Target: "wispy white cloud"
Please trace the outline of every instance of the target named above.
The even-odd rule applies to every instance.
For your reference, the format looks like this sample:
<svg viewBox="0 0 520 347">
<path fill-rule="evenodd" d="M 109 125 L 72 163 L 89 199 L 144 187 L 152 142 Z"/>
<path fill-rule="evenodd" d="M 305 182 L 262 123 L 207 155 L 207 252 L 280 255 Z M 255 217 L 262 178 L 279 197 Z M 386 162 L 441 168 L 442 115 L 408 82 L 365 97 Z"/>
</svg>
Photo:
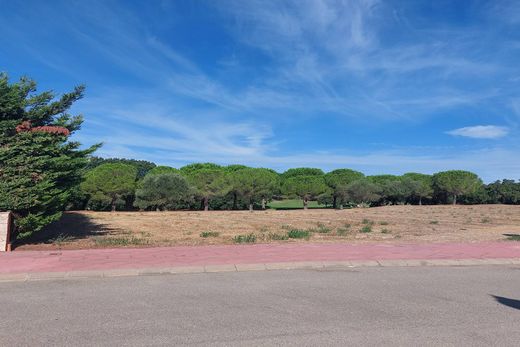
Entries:
<svg viewBox="0 0 520 347">
<path fill-rule="evenodd" d="M 507 127 L 491 125 L 478 125 L 476 126 L 464 127 L 452 130 L 447 132 L 447 134 L 458 136 L 474 138 L 479 139 L 495 139 L 503 137 L 508 134 L 508 129 Z"/>
<path fill-rule="evenodd" d="M 93 138 L 106 143 L 100 153 L 107 151 L 111 153 L 125 148 L 134 151 L 138 149 L 142 152 L 153 153 L 169 151 L 169 156 L 214 157 L 252 156 L 262 154 L 267 151 L 275 149 L 275 142 L 269 141 L 273 135 L 272 129 L 268 123 L 244 119 L 239 119 L 232 121 L 226 118 L 222 112 L 200 108 L 186 112 L 186 108 L 179 108 L 169 105 L 163 105 L 155 103 L 155 98 L 149 95 L 132 97 L 128 95 L 124 96 L 114 93 L 107 92 L 104 96 L 81 100 L 81 109 L 88 113 L 95 115 L 102 114 L 101 118 L 96 116 L 87 118 L 84 129 L 75 136 L 84 143 L 91 143 Z M 127 107 L 120 107 L 125 103 Z"/>
</svg>

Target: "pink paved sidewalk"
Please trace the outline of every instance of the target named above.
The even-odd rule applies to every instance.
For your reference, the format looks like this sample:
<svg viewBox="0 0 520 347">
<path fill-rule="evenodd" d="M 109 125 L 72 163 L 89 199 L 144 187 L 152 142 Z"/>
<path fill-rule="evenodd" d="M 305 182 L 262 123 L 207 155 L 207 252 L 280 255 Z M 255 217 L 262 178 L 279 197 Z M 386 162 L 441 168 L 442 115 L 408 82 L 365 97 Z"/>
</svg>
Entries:
<svg viewBox="0 0 520 347">
<path fill-rule="evenodd" d="M 162 247 L 158 248 L 130 248 L 53 251 L 23 251 L 7 253 L 0 253 L 0 274 L 17 273 L 83 271 L 94 270 L 139 269 L 183 266 L 274 263 L 289 262 L 324 261 L 379 260 L 405 260 L 416 259 L 421 260 L 444 259 L 491 259 L 520 258 L 520 242 L 481 242 L 476 243 L 390 244 L 269 244 L 247 245 L 197 246 Z"/>
</svg>

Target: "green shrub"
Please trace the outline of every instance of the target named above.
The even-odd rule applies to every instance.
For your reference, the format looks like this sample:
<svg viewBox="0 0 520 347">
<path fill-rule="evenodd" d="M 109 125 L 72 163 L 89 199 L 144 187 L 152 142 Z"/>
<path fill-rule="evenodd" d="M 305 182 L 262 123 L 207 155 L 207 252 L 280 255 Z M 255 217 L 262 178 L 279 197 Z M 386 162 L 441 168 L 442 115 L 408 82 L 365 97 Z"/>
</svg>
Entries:
<svg viewBox="0 0 520 347">
<path fill-rule="evenodd" d="M 287 234 L 289 238 L 298 239 L 309 239 L 311 235 L 311 233 L 309 230 L 297 229 L 291 229 L 293 230 L 289 230 Z"/>
<path fill-rule="evenodd" d="M 380 221 L 379 224 L 382 225 L 387 225 L 390 224 L 386 221 Z"/>
<path fill-rule="evenodd" d="M 392 232 L 388 229 L 385 228 L 381 230 L 381 233 L 386 234 L 388 234 Z"/>
<path fill-rule="evenodd" d="M 430 224 L 436 224 L 440 223 L 436 220 L 432 220 L 431 222 L 430 220 Z"/>
<path fill-rule="evenodd" d="M 481 223 L 490 223 L 491 221 L 492 220 L 488 217 L 485 217 L 481 219 Z"/>
<path fill-rule="evenodd" d="M 360 230 L 361 233 L 368 233 L 372 232 L 372 226 L 370 225 L 367 225 L 363 226 Z"/>
<path fill-rule="evenodd" d="M 244 235 L 239 235 L 235 236 L 233 240 L 234 240 L 235 243 L 255 243 L 256 241 L 256 235 L 252 233 Z"/>
<path fill-rule="evenodd" d="M 520 241 L 520 235 L 508 235 L 507 239 L 511 241 Z"/>
<path fill-rule="evenodd" d="M 200 233 L 200 237 L 204 238 L 213 237 L 217 237 L 221 234 L 218 232 L 209 231 L 205 231 Z"/>
</svg>

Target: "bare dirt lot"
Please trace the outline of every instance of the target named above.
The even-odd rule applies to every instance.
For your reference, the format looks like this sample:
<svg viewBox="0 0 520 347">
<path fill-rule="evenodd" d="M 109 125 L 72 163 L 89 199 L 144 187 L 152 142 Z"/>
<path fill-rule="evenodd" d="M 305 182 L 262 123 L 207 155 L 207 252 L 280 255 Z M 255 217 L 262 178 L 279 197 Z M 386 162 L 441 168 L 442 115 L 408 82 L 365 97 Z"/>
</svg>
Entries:
<svg viewBox="0 0 520 347">
<path fill-rule="evenodd" d="M 279 211 L 272 210 L 251 212 L 245 211 L 210 211 L 138 212 L 96 212 L 86 211 L 66 213 L 60 221 L 51 225 L 36 237 L 25 244 L 17 246 L 17 250 L 98 248 L 103 247 L 134 247 L 184 245 L 228 244 L 239 242 L 253 241 L 257 243 L 278 242 L 429 242 L 506 240 L 509 235 L 520 235 L 520 206 L 500 205 L 475 205 L 471 206 L 392 206 L 338 210 L 326 209 Z M 288 238 L 288 234 L 294 237 L 303 238 Z"/>
</svg>

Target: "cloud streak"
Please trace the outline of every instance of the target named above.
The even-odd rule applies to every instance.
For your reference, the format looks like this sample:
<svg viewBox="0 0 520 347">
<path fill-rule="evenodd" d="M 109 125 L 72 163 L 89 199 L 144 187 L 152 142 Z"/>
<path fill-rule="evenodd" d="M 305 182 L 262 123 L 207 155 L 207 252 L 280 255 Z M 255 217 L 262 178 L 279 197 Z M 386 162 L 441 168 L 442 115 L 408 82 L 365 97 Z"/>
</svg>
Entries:
<svg viewBox="0 0 520 347">
<path fill-rule="evenodd" d="M 508 129 L 507 127 L 491 125 L 478 125 L 476 126 L 464 127 L 452 130 L 446 133 L 455 136 L 459 136 L 472 138 L 479 139 L 497 139 L 506 136 L 508 133 Z"/>
</svg>

